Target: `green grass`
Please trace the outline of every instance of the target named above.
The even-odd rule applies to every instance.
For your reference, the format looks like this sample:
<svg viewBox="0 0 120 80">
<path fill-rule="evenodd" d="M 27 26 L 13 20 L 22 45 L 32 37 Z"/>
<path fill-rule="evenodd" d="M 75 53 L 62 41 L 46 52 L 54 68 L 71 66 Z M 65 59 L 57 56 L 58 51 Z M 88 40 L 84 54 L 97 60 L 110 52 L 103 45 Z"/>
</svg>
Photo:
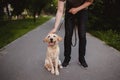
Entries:
<svg viewBox="0 0 120 80">
<path fill-rule="evenodd" d="M 20 37 L 26 33 L 37 27 L 39 27 L 37 26 L 42 24 L 51 18 L 50 16 L 45 17 L 47 16 L 42 16 L 38 18 L 35 23 L 34 23 L 33 19 L 27 19 L 19 20 L 5 21 L 1 21 L 0 24 L 0 48 L 1 48 L 8 44 L 16 39 Z"/>
<path fill-rule="evenodd" d="M 120 33 L 110 30 L 106 30 L 108 31 L 90 31 L 91 34 L 99 38 L 104 41 L 105 41 L 105 43 L 115 48 L 120 51 Z"/>
</svg>

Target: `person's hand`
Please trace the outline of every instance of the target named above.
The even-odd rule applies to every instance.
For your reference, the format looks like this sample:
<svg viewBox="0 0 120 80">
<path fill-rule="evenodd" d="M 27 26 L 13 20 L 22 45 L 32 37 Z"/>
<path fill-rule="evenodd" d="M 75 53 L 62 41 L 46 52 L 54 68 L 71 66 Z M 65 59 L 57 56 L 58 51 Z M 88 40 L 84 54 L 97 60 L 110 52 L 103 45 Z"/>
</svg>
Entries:
<svg viewBox="0 0 120 80">
<path fill-rule="evenodd" d="M 56 33 L 56 29 L 54 28 L 48 33 Z"/>
<path fill-rule="evenodd" d="M 80 10 L 77 8 L 71 8 L 69 11 L 70 13 L 75 14 Z"/>
</svg>

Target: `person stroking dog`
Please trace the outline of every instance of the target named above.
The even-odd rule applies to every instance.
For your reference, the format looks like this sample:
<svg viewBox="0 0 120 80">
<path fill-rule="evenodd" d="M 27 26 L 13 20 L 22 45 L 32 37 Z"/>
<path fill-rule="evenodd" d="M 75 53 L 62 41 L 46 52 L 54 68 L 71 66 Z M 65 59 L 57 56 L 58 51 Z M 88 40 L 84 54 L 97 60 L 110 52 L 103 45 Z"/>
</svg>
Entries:
<svg viewBox="0 0 120 80">
<path fill-rule="evenodd" d="M 63 40 L 62 39 L 62 38 L 56 34 L 51 34 L 53 33 L 49 34 L 45 37 L 44 42 L 46 42 L 48 44 L 46 56 L 45 63 L 44 65 L 46 69 L 52 73 L 52 74 L 59 75 L 59 68 L 62 68 L 61 62 L 59 58 L 60 50 L 58 43 Z"/>
</svg>

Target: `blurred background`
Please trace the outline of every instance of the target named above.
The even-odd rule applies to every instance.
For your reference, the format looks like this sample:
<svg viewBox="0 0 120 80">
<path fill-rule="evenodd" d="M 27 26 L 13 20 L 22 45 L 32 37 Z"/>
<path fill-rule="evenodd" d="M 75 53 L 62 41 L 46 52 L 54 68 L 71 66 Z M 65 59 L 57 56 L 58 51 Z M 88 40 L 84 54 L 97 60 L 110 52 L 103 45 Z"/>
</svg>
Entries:
<svg viewBox="0 0 120 80">
<path fill-rule="evenodd" d="M 39 25 L 50 19 L 55 16 L 57 8 L 57 1 L 59 0 L 0 0 L 0 48 L 4 47 L 4 46 L 21 36 L 33 29 L 37 27 Z M 94 2 L 89 8 L 89 17 L 88 28 L 88 32 L 104 41 L 109 45 L 112 46 L 118 50 L 120 50 L 120 0 L 94 0 Z"/>
</svg>

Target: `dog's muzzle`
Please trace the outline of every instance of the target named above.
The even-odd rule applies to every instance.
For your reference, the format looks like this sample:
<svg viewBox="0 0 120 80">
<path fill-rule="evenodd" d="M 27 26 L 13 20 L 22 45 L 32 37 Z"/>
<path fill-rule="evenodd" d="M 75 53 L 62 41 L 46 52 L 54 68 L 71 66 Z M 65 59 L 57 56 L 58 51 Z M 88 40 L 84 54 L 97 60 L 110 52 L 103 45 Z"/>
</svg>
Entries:
<svg viewBox="0 0 120 80">
<path fill-rule="evenodd" d="M 53 43 L 53 39 L 51 38 L 50 37 L 50 42 Z"/>
<path fill-rule="evenodd" d="M 57 41 L 54 41 L 52 37 L 51 39 L 50 37 L 49 46 L 54 46 L 56 42 Z"/>
</svg>

